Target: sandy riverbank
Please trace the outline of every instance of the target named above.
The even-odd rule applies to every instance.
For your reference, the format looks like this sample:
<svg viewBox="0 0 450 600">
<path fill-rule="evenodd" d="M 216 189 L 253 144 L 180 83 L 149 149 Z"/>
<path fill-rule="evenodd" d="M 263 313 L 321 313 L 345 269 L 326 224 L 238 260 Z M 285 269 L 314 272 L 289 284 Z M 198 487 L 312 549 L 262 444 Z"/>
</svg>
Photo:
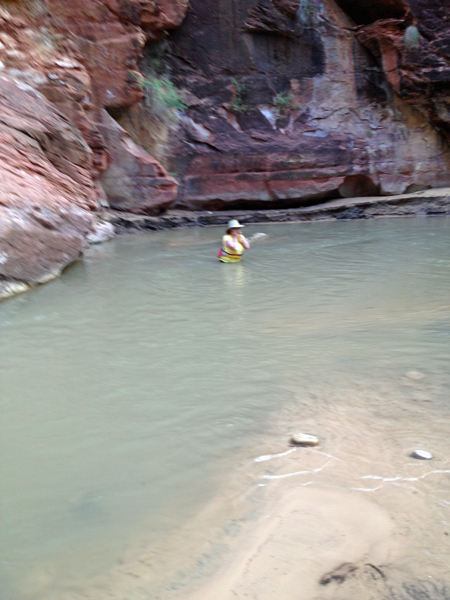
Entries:
<svg viewBox="0 0 450 600">
<path fill-rule="evenodd" d="M 224 600 L 241 598 L 309 600 L 319 595 L 324 598 L 335 597 L 336 582 L 342 588 L 341 578 L 354 577 L 373 580 L 383 579 L 379 565 L 385 565 L 391 558 L 394 550 L 393 535 L 394 526 L 387 512 L 380 507 L 357 494 L 353 494 L 326 487 L 312 485 L 306 488 L 290 486 L 282 492 L 279 501 L 270 505 L 269 514 L 261 520 L 255 528 L 246 535 L 234 553 L 231 561 L 203 588 L 194 592 L 189 598 L 201 598 L 205 600 Z"/>
<path fill-rule="evenodd" d="M 265 513 L 242 534 L 221 568 L 203 587 L 184 597 L 189 600 L 229 600 L 249 598 L 260 600 L 322 600 L 443 599 L 449 597 L 450 585 L 448 558 L 450 551 L 450 463 L 448 459 L 450 447 L 444 421 L 439 425 L 426 408 L 424 385 L 404 381 L 405 395 L 415 399 L 405 415 L 405 405 L 389 406 L 389 396 L 373 390 L 354 394 L 346 407 L 337 393 L 331 398 L 334 408 L 301 420 L 306 431 L 320 432 L 324 439 L 323 449 L 297 449 L 256 463 L 260 468 L 260 481 L 267 489 Z M 408 453 L 416 446 L 432 448 L 436 459 L 424 462 L 411 459 Z"/>
<path fill-rule="evenodd" d="M 184 528 L 138 554 L 135 549 L 115 568 L 93 581 L 89 588 L 59 593 L 58 600 L 102 599 L 127 600 L 235 600 L 448 600 L 450 588 L 448 561 L 450 550 L 450 445 L 447 422 L 441 406 L 434 406 L 429 399 L 443 391 L 426 378 L 417 381 L 404 377 L 396 385 L 394 397 L 392 384 L 379 385 L 355 384 L 333 391 L 327 382 L 322 388 L 295 390 L 296 402 L 282 409 L 261 437 L 251 446 L 210 503 Z M 290 448 L 287 444 L 289 433 L 300 430 L 317 433 L 323 442 L 320 448 Z M 432 461 L 413 460 L 409 455 L 414 448 L 426 448 L 435 455 Z M 316 397 L 320 397 L 320 408 L 315 405 Z"/>
</svg>

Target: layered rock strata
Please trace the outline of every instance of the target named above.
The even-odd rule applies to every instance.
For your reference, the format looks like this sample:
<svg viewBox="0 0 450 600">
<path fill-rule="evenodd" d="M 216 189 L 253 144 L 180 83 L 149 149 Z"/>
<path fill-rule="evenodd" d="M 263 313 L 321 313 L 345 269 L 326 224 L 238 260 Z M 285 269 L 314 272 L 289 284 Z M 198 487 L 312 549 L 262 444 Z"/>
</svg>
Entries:
<svg viewBox="0 0 450 600">
<path fill-rule="evenodd" d="M 342 0 L 339 7 L 334 0 L 241 0 L 237 1 L 192 0 L 190 10 L 183 24 L 171 35 L 166 58 L 172 78 L 183 91 L 188 108 L 181 117 L 178 132 L 166 145 L 165 165 L 176 174 L 181 186 L 176 206 L 187 209 L 211 209 L 296 206 L 338 197 L 380 194 L 394 194 L 450 184 L 450 154 L 436 115 L 445 116 L 447 91 L 443 91 L 438 101 L 435 87 L 429 85 L 426 99 L 421 93 L 421 82 L 413 89 L 409 81 L 415 76 L 422 81 L 448 77 L 443 54 L 446 46 L 445 19 L 436 11 L 435 19 L 443 19 L 438 35 L 436 23 L 430 25 L 436 39 L 425 41 L 425 29 L 434 11 L 422 2 L 414 2 L 415 13 L 407 2 L 378 0 L 362 3 Z M 394 62 L 377 32 L 396 27 L 399 33 L 391 36 L 389 44 L 400 44 Z M 424 51 L 420 57 L 417 49 L 406 52 L 414 23 L 421 22 L 420 44 Z M 142 69 L 160 59 L 160 45 L 147 46 Z M 122 117 L 122 122 L 138 142 L 144 135 L 132 120 Z M 442 1 L 435 0 L 436 7 L 445 12 Z M 432 49 L 436 58 L 427 68 Z M 398 69 L 402 69 L 400 86 Z M 366 24 L 359 23 L 362 14 Z"/>
<path fill-rule="evenodd" d="M 103 218 L 114 226 L 117 234 L 145 231 L 154 231 L 178 228 L 220 225 L 225 226 L 230 219 L 238 219 L 241 223 L 252 224 L 344 220 L 367 219 L 389 217 L 417 217 L 450 216 L 450 188 L 441 188 L 422 192 L 384 197 L 370 197 L 330 200 L 318 205 L 278 210 L 188 211 L 172 209 L 158 216 L 137 215 L 125 212 L 108 210 L 102 214 Z"/>
<path fill-rule="evenodd" d="M 112 204 L 116 207 L 117 186 L 109 184 L 118 172 L 126 174 L 126 193 L 120 200 L 131 210 L 126 201 L 136 197 L 137 209 L 151 214 L 159 212 L 175 199 L 177 184 L 154 158 L 129 140 L 118 141 L 111 123 L 105 124 L 104 107 L 111 110 L 132 105 L 142 98 L 142 86 L 138 83 L 137 62 L 147 39 L 157 40 L 167 28 L 176 27 L 181 21 L 187 8 L 187 0 L 155 3 L 151 0 L 61 2 L 54 0 L 22 2 L 12 0 L 0 9 L 0 143 L 0 297 L 55 276 L 68 264 L 78 257 L 89 240 L 100 239 L 93 212 L 108 201 L 100 179 L 103 173 L 102 181 L 111 193 Z"/>
<path fill-rule="evenodd" d="M 47 0 L 47 13 L 42 19 L 52 30 L 68 37 L 75 46 L 79 57 L 89 76 L 90 87 L 82 97 L 78 96 L 69 111 L 72 115 L 84 112 L 82 131 L 94 152 L 95 163 L 94 180 L 108 181 L 115 178 L 117 173 L 127 163 L 131 165 L 128 144 L 117 145 L 114 135 L 105 135 L 104 109 L 116 113 L 139 102 L 143 97 L 143 89 L 137 64 L 146 43 L 163 38 L 165 32 L 180 25 L 188 9 L 188 0 L 85 0 L 78 2 Z M 127 172 L 128 188 L 121 201 L 128 208 L 130 196 L 136 195 L 136 205 L 133 210 L 157 214 L 166 207 L 168 194 L 173 201 L 177 192 L 173 192 L 174 181 L 142 147 L 139 151 L 140 159 L 145 163 L 154 165 L 155 174 L 151 182 L 150 170 L 146 170 L 147 185 L 142 186 L 142 174 L 136 171 L 134 166 Z M 106 201 L 117 208 L 119 195 L 117 189 L 110 196 L 111 184 L 105 190 L 99 185 L 99 199 L 105 200 L 101 192 L 105 191 Z M 111 175 L 101 178 L 101 173 L 109 170 Z M 78 126 L 80 117 L 73 119 Z M 141 201 L 144 194 L 147 198 L 145 202 Z M 53 93 L 51 99 L 56 101 Z"/>
<path fill-rule="evenodd" d="M 79 132 L 44 98 L 34 90 L 22 90 L 21 86 L 4 75 L 0 76 L 0 282 L 20 282 L 28 284 L 39 283 L 59 274 L 63 268 L 75 260 L 87 245 L 86 236 L 95 229 L 92 210 L 95 206 L 95 192 L 90 173 L 92 153 Z"/>
<path fill-rule="evenodd" d="M 48 99 L 79 128 L 93 153 L 91 175 L 94 182 L 98 182 L 101 173 L 110 167 L 113 152 L 109 152 L 107 142 L 99 132 L 103 108 L 114 111 L 137 104 L 143 96 L 137 64 L 147 40 L 155 40 L 162 37 L 165 31 L 180 24 L 187 9 L 187 0 L 156 3 L 152 0 L 107 0 L 86 0 L 79 2 L 48 0 L 44 2 L 30 2 L 28 10 L 19 2 L 11 2 L 6 10 L 0 11 L 0 68 L 13 78 L 39 91 Z M 100 202 L 106 201 L 101 186 L 97 186 L 97 197 Z"/>
<path fill-rule="evenodd" d="M 408 103 L 421 109 L 449 141 L 450 139 L 450 9 L 447 3 L 440 0 L 396 0 L 388 3 L 381 0 L 355 3 L 350 0 L 337 0 L 342 7 L 356 23 L 356 37 L 376 58 L 393 91 Z"/>
<path fill-rule="evenodd" d="M 135 143 L 127 132 L 104 110 L 102 114 L 102 122 L 98 127 L 106 143 L 111 160 L 111 166 L 102 174 L 101 182 L 106 193 L 110 207 L 115 209 L 132 212 L 139 214 L 156 214 L 162 210 L 168 208 L 173 204 L 177 197 L 178 186 L 176 180 L 170 176 L 157 160 L 156 160 L 140 146 Z"/>
</svg>

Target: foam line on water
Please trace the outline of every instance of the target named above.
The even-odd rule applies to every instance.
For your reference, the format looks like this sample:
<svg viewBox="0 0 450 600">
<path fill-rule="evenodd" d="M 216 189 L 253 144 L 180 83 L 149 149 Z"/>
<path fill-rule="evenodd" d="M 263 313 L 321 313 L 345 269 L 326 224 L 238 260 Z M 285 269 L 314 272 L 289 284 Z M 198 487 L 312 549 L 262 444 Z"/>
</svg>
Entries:
<svg viewBox="0 0 450 600">
<path fill-rule="evenodd" d="M 260 456 L 254 459 L 255 462 L 262 462 L 274 459 L 275 458 L 282 457 L 290 454 L 297 451 L 297 448 L 293 448 L 285 452 L 271 455 L 266 455 Z"/>
<path fill-rule="evenodd" d="M 315 473 L 321 472 L 333 459 L 329 459 L 325 464 L 318 468 L 311 471 L 299 471 L 291 473 L 289 473 L 281 475 L 265 475 L 264 474 L 263 479 L 275 480 L 273 479 L 282 479 L 299 475 L 303 475 L 307 474 L 311 475 Z"/>
<path fill-rule="evenodd" d="M 416 489 L 411 486 L 406 485 L 405 482 L 418 481 L 427 477 L 433 474 L 445 474 L 450 473 L 450 470 L 435 470 L 428 472 L 419 477 L 410 477 L 406 478 L 400 477 L 386 478 L 376 475 L 368 475 L 360 477 L 360 479 L 367 480 L 377 480 L 381 483 L 375 488 L 357 488 L 353 487 L 352 490 L 357 491 L 373 492 L 376 491 L 382 487 L 384 483 L 388 483 L 388 484 L 415 490 Z"/>
</svg>

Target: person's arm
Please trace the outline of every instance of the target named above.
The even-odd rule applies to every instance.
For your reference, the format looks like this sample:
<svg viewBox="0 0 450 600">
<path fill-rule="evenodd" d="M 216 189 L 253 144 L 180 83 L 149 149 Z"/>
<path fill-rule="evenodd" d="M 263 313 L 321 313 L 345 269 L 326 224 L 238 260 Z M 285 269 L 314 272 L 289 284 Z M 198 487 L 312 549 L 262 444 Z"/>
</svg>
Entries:
<svg viewBox="0 0 450 600">
<path fill-rule="evenodd" d="M 228 237 L 227 235 L 224 242 L 225 248 L 225 249 L 228 248 L 232 250 L 237 251 L 237 240 L 235 240 L 232 236 L 228 235 Z"/>
<path fill-rule="evenodd" d="M 250 247 L 250 243 L 246 237 L 242 234 L 240 236 L 240 242 L 244 247 L 245 249 L 249 249 Z"/>
</svg>

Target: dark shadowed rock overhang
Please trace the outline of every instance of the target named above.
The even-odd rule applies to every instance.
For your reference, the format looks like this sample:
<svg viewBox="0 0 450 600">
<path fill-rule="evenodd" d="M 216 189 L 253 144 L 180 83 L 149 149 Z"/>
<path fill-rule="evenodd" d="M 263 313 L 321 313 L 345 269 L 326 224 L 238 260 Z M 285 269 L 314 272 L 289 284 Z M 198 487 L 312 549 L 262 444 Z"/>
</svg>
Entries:
<svg viewBox="0 0 450 600">
<path fill-rule="evenodd" d="M 411 102 L 395 89 L 392 78 L 374 45 L 363 40 L 364 28 L 381 19 L 410 21 L 411 3 L 401 0 L 376 0 L 370 2 L 302 0 L 192 0 L 190 10 L 181 26 L 170 35 L 164 51 L 170 75 L 179 89 L 184 90 L 187 109 L 182 115 L 177 133 L 168 144 L 165 163 L 181 184 L 176 207 L 186 209 L 210 209 L 294 207 L 341 197 L 344 189 L 349 193 L 348 178 L 364 178 L 369 188 L 385 195 L 402 193 L 416 188 L 450 185 L 450 155 L 448 146 L 430 113 L 422 110 L 423 104 Z M 159 50 L 158 44 L 146 46 L 143 63 L 151 64 Z M 424 9 L 423 24 L 431 15 Z"/>
</svg>

